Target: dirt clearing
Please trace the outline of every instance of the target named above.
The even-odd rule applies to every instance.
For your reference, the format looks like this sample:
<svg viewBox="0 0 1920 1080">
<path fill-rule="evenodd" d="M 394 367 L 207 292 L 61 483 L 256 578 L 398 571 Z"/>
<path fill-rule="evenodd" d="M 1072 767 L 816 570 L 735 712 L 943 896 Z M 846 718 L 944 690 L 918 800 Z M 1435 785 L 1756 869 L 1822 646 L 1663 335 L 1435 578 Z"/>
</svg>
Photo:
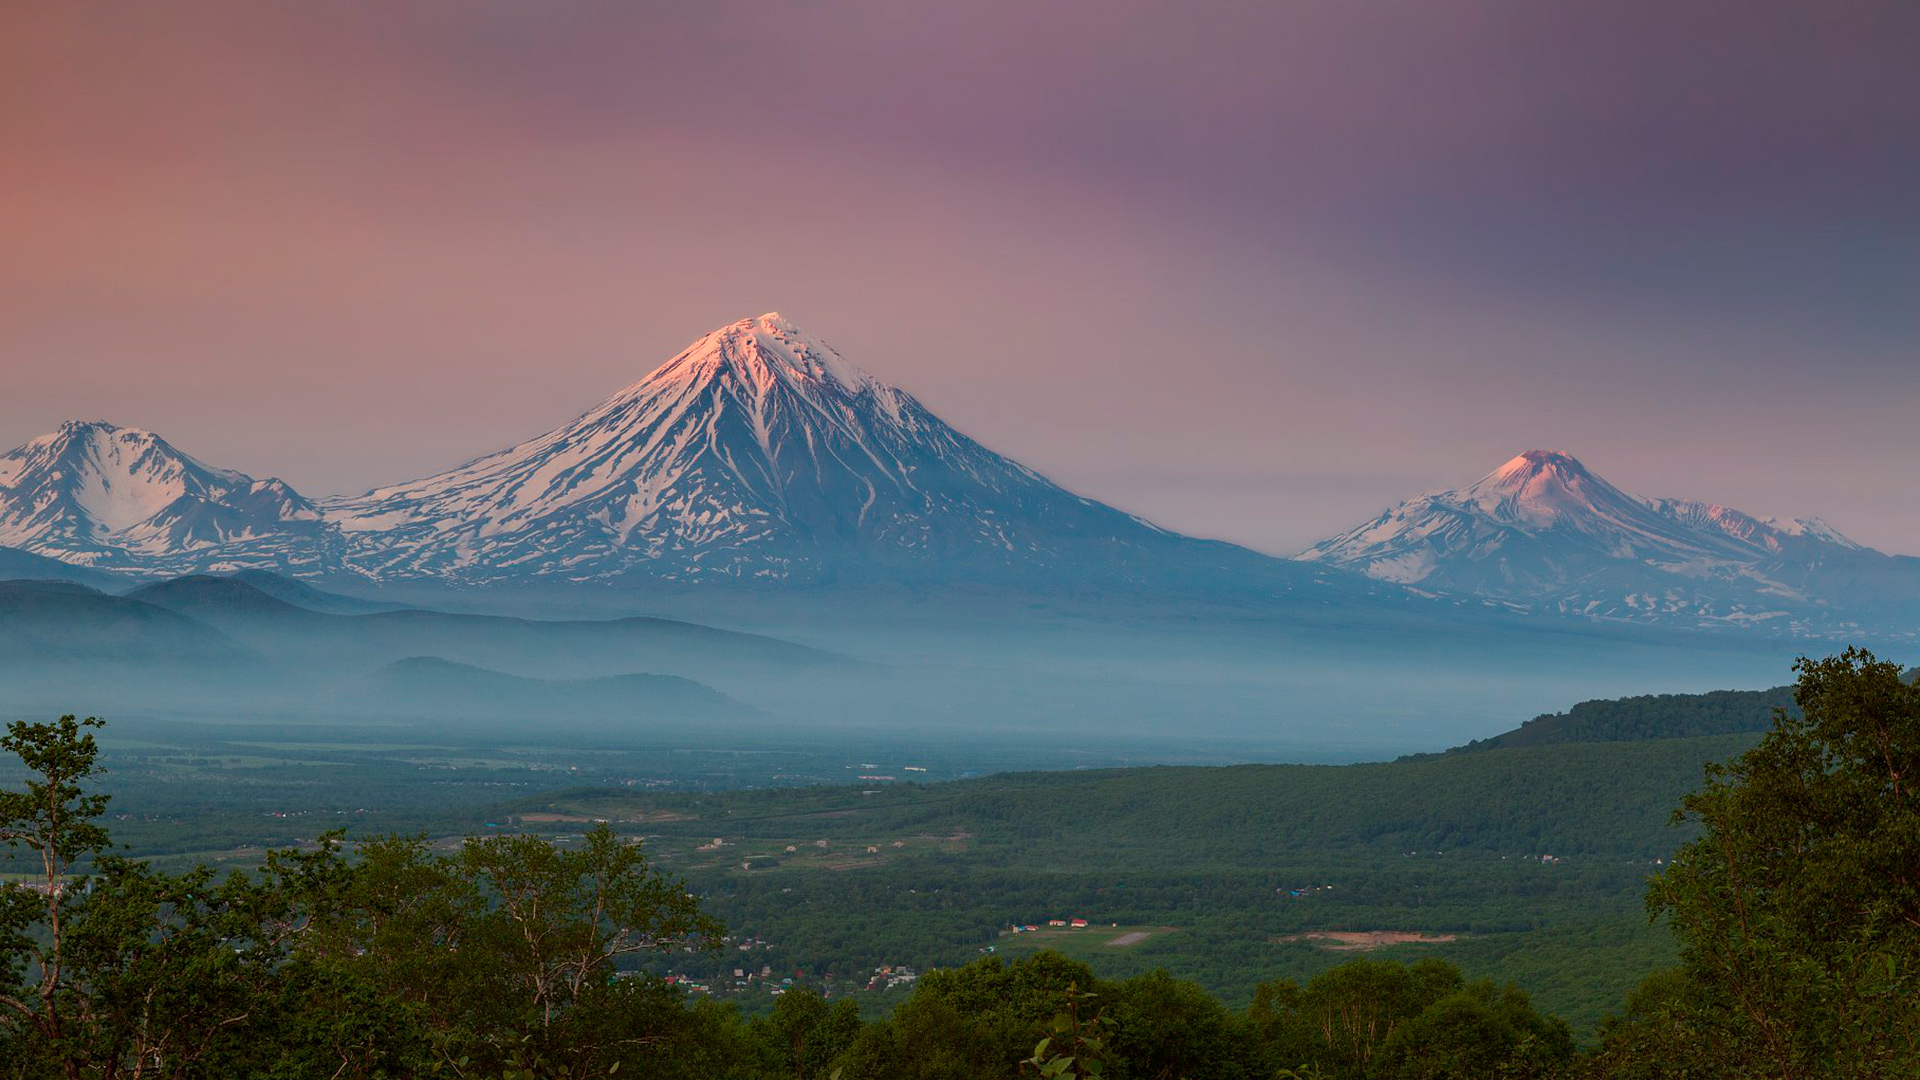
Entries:
<svg viewBox="0 0 1920 1080">
<path fill-rule="evenodd" d="M 1278 942 L 1309 941 L 1331 951 L 1367 951 L 1392 945 L 1422 943 L 1428 944 L 1453 942 L 1458 939 L 1456 935 L 1398 931 L 1321 931 L 1290 935 L 1273 939 Z"/>
</svg>

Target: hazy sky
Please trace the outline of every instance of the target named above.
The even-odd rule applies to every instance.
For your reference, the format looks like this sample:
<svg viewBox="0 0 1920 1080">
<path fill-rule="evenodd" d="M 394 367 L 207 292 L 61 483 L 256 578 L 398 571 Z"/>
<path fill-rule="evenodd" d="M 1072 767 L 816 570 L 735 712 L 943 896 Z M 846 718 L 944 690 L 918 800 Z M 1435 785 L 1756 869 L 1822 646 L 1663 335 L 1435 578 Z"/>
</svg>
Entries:
<svg viewBox="0 0 1920 1080">
<path fill-rule="evenodd" d="M 12 446 L 74 417 L 150 427 L 201 458 L 327 495 L 424 474 L 547 429 L 600 401 L 714 326 L 775 308 L 986 443 L 1075 488 L 1187 531 L 1290 551 L 1428 487 L 1464 485 L 1526 447 L 1564 448 L 1631 491 L 1717 500 L 1759 514 L 1818 515 L 1876 547 L 1920 554 L 1920 4 L 1902 1 L 1147 2 L 1143 0 L 809 0 L 124 3 L 0 3 L 0 443 Z"/>
</svg>

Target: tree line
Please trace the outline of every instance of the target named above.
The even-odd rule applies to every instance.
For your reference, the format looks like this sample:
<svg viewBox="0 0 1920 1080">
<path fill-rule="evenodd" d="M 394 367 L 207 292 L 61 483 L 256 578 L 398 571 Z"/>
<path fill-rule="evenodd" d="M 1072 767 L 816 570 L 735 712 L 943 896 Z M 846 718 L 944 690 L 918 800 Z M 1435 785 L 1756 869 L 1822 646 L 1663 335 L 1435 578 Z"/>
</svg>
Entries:
<svg viewBox="0 0 1920 1080">
<path fill-rule="evenodd" d="M 0 743 L 28 772 L 22 789 L 0 791 L 0 838 L 33 873 L 0 889 L 0 1060 L 8 1077 L 28 1078 L 570 1078 L 665 1075 L 764 1080 L 1104 1076 L 1117 1078 L 1774 1077 L 1911 1077 L 1920 1056 L 1920 690 L 1866 651 L 1852 651 L 1799 664 L 1793 703 L 1756 747 L 1722 766 L 1675 813 L 1698 829 L 1648 885 L 1648 909 L 1677 935 L 1682 963 L 1650 975 L 1585 1049 L 1516 987 L 1471 980 L 1444 961 L 1353 960 L 1304 982 L 1265 982 L 1241 1010 L 1161 971 L 1103 981 L 1084 965 L 1047 951 L 1009 963 L 993 957 L 923 975 L 909 998 L 884 1017 L 799 987 L 780 996 L 770 1015 L 753 1017 L 644 973 L 643 958 L 713 953 L 725 931 L 683 883 L 649 864 L 643 845 L 601 825 L 570 846 L 520 834 L 476 838 L 443 850 L 418 837 L 386 837 L 350 845 L 338 834 L 270 855 L 256 871 L 166 873 L 116 854 L 103 826 L 95 719 L 12 723 Z"/>
</svg>

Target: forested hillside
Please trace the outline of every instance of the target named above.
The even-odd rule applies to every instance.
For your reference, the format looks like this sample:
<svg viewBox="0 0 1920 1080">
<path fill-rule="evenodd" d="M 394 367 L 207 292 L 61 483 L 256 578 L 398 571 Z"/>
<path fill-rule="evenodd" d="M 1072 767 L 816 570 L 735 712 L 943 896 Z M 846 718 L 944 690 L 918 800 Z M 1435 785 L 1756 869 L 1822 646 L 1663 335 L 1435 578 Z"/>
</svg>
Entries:
<svg viewBox="0 0 1920 1080">
<path fill-rule="evenodd" d="M 1760 690 L 1724 690 L 1695 694 L 1642 695 L 1580 702 L 1564 712 L 1539 715 L 1513 730 L 1448 750 L 1449 754 L 1556 744 L 1673 739 L 1765 731 L 1773 727 L 1775 710 L 1783 710 L 1792 718 L 1800 715 L 1792 685 Z M 1906 671 L 1901 677 L 1910 684 L 1920 680 L 1920 667 Z M 1410 760 L 1437 755 L 1409 755 Z"/>
<path fill-rule="evenodd" d="M 994 846 L 1063 870 L 1117 865 L 1194 868 L 1246 866 L 1286 853 L 1398 854 L 1447 850 L 1501 854 L 1544 853 L 1650 860 L 1673 847 L 1667 816 L 1681 795 L 1698 785 L 1704 763 L 1734 756 L 1758 738 L 1737 734 L 1651 743 L 1529 747 L 1493 754 L 1343 766 L 1251 765 L 1217 768 L 1168 767 L 1010 774 L 932 785 L 897 783 L 680 795 L 611 793 L 599 788 L 538 797 L 515 810 L 642 823 L 655 844 L 723 835 L 744 842 L 862 842 L 916 835 L 966 835 L 975 846 Z"/>
<path fill-rule="evenodd" d="M 1670 810 L 1701 781 L 1704 763 L 1735 757 L 1756 737 L 1734 735 L 1703 739 L 1536 747 L 1418 761 L 1342 766 L 1169 767 L 1015 774 L 928 785 L 892 783 L 678 795 L 582 790 L 534 798 L 513 806 L 509 826 L 565 838 L 596 819 L 642 835 L 659 863 L 683 874 L 722 919 L 759 941 L 751 959 L 778 970 L 858 986 L 880 965 L 958 964 L 988 949 L 1023 951 L 1034 941 L 1061 947 L 1114 977 L 1163 968 L 1243 1005 L 1263 980 L 1309 977 L 1346 957 L 1305 934 L 1384 931 L 1448 939 L 1392 946 L 1397 955 L 1435 954 L 1463 964 L 1471 974 L 1521 980 L 1549 1007 L 1588 1031 L 1648 969 L 1674 959 L 1666 936 L 1646 921 L 1639 894 L 1656 861 L 1688 835 L 1669 826 Z M 1009 935 L 1008 927 L 1076 916 L 1144 935 L 1115 948 L 1092 936 Z M 734 962 L 668 963 L 657 970 L 730 984 Z"/>
<path fill-rule="evenodd" d="M 861 787 L 699 797 L 564 796 L 523 808 L 499 834 L 460 841 L 330 834 L 223 877 L 206 865 L 175 874 L 114 854 L 92 720 L 10 724 L 0 747 L 18 757 L 25 784 L 0 790 L 0 838 L 22 855 L 0 897 L 0 1061 L 21 1080 L 121 1077 L 570 1077 L 671 1074 L 742 1080 L 1013 1077 L 1428 1080 L 1498 1077 L 1894 1077 L 1920 1064 L 1914 973 L 1920 962 L 1920 890 L 1909 880 L 1920 801 L 1909 779 L 1920 758 L 1920 690 L 1866 653 L 1801 664 L 1801 708 L 1678 799 L 1691 826 L 1651 863 L 1635 856 L 1640 817 L 1606 792 L 1651 792 L 1700 754 L 1740 748 L 1742 737 L 1508 749 L 1382 767 L 1176 770 L 1010 777 L 918 789 Z M 1616 987 L 1604 1024 L 1552 1015 L 1568 981 Z M 1642 895 L 1679 946 L 1661 956 L 1632 933 L 1619 903 Z M 1568 819 L 1553 830 L 1573 854 L 1529 853 L 1522 819 L 1534 811 Z M 875 942 L 933 957 L 931 965 L 853 956 Z M 1403 950 L 1382 961 L 1331 952 L 1370 944 Z M 1161 861 L 1171 846 L 1187 845 L 1192 861 Z M 1394 850 L 1444 836 L 1452 848 Z M 1214 987 L 1253 978 L 1223 1001 Z M 1350 793 L 1318 780 L 1348 775 Z"/>
<path fill-rule="evenodd" d="M 1753 691 L 1726 690 L 1697 694 L 1646 695 L 1581 702 L 1564 712 L 1544 714 L 1526 722 L 1517 729 L 1447 751 L 1457 753 L 1569 743 L 1586 743 L 1686 738 L 1765 731 L 1772 726 L 1775 708 L 1796 711 L 1792 686 Z"/>
</svg>

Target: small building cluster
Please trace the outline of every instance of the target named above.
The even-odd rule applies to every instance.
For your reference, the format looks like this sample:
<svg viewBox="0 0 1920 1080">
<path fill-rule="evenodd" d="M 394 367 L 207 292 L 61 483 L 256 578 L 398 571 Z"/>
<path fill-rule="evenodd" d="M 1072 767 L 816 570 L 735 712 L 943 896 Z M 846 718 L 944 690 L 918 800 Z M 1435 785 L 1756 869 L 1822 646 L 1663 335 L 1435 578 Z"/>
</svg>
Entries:
<svg viewBox="0 0 1920 1080">
<path fill-rule="evenodd" d="M 1049 928 L 1057 928 L 1078 929 L 1087 928 L 1090 924 L 1088 919 L 1080 917 L 1049 919 L 1045 926 Z M 1016 934 L 1036 932 L 1043 928 L 1037 924 L 1012 924 L 1009 932 Z"/>
<path fill-rule="evenodd" d="M 910 968 L 903 965 L 883 965 L 875 969 L 865 988 L 869 991 L 874 991 L 912 985 L 919 975 Z"/>
</svg>

